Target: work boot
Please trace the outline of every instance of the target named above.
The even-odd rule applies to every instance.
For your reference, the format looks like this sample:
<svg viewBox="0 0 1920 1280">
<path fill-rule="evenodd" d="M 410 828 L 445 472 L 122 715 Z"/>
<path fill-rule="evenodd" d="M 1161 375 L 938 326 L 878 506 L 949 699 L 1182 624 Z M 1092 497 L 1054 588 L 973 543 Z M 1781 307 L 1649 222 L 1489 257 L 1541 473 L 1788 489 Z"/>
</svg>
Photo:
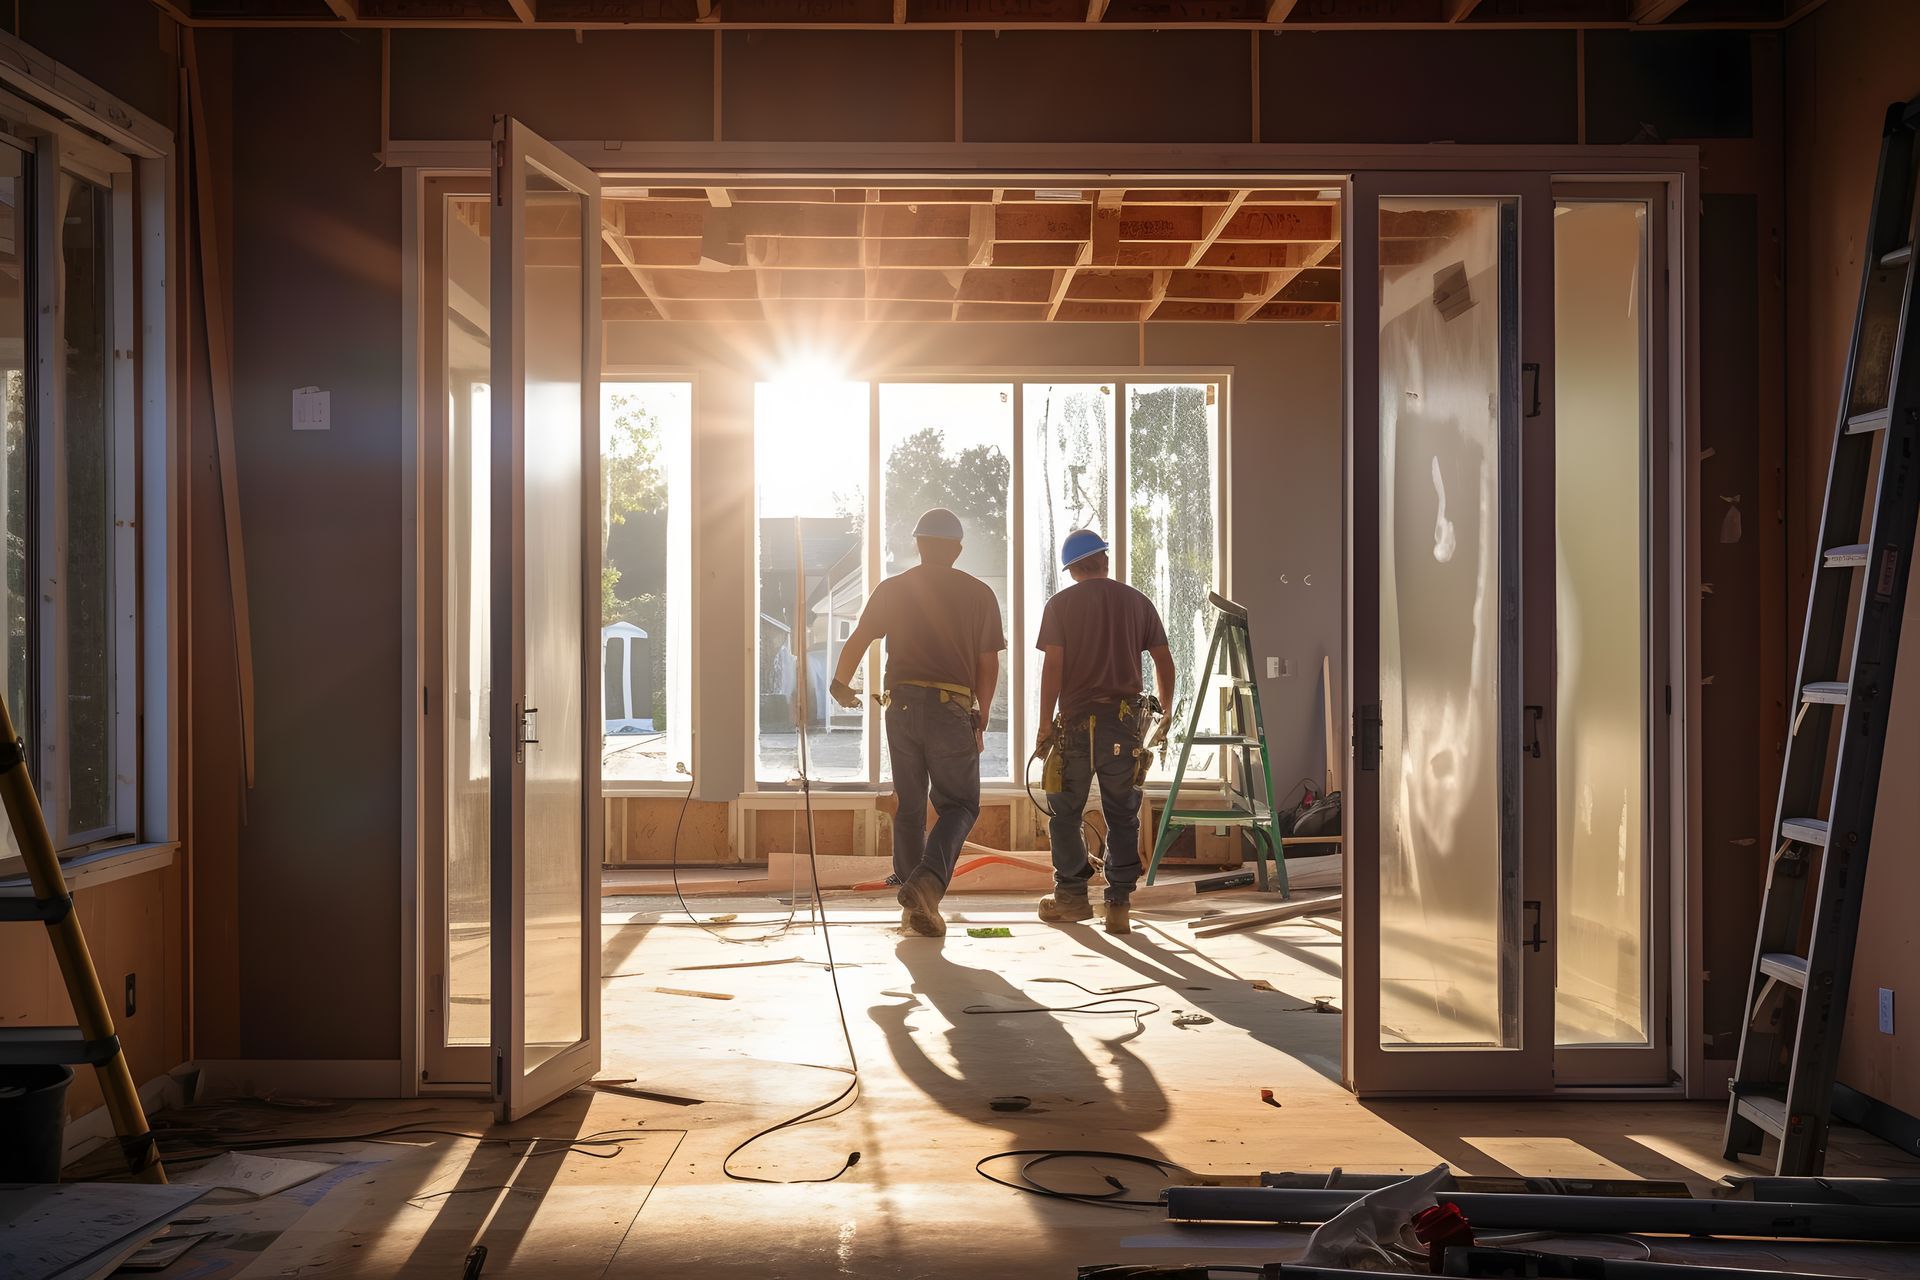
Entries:
<svg viewBox="0 0 1920 1280">
<path fill-rule="evenodd" d="M 1038 907 L 1038 916 L 1045 923 L 1077 923 L 1090 920 L 1094 913 L 1090 901 L 1085 897 L 1073 897 L 1057 892 L 1040 900 Z"/>
<path fill-rule="evenodd" d="M 1123 935 L 1131 933 L 1130 918 L 1130 904 L 1126 901 L 1108 901 L 1105 905 L 1105 918 L 1104 923 L 1105 931 L 1111 935 Z"/>
<path fill-rule="evenodd" d="M 917 874 L 912 876 L 897 890 L 896 899 L 903 908 L 902 926 L 911 933 L 925 937 L 944 937 L 947 931 L 945 922 L 938 908 L 939 892 L 932 877 Z"/>
</svg>

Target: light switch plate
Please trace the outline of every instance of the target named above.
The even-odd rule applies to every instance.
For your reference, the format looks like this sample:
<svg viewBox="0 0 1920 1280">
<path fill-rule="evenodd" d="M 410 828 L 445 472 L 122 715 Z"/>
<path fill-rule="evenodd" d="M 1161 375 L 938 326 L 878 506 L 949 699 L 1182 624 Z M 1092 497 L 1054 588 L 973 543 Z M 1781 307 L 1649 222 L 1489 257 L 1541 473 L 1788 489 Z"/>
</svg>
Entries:
<svg viewBox="0 0 1920 1280">
<path fill-rule="evenodd" d="M 1881 987 L 1878 992 L 1879 1029 L 1882 1034 L 1894 1035 L 1894 990 Z"/>
<path fill-rule="evenodd" d="M 1278 657 L 1270 656 L 1266 658 L 1266 674 L 1268 678 L 1278 678 L 1280 674 L 1280 660 Z"/>
</svg>

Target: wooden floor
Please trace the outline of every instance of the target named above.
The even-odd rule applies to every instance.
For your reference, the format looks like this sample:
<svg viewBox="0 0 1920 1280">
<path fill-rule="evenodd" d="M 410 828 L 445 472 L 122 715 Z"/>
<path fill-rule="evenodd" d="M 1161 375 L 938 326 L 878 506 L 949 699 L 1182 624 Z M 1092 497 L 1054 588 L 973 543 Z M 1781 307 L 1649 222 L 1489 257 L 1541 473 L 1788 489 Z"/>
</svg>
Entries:
<svg viewBox="0 0 1920 1280">
<path fill-rule="evenodd" d="M 205 1208 L 212 1235 L 165 1276 L 395 1275 L 453 1277 L 476 1239 L 490 1249 L 483 1275 L 558 1277 L 1072 1277 L 1076 1266 L 1098 1262 L 1259 1262 L 1297 1257 L 1303 1231 L 1171 1227 L 1157 1210 L 1128 1211 L 1044 1199 L 991 1185 L 974 1171 L 980 1158 L 1006 1149 L 1103 1148 L 1150 1155 L 1207 1175 L 1252 1175 L 1264 1170 L 1418 1171 L 1445 1160 L 1458 1172 L 1683 1178 L 1701 1192 L 1731 1168 L 1718 1157 L 1721 1107 L 1672 1101 L 1359 1102 L 1336 1084 L 1341 1017 L 1314 1002 L 1339 996 L 1339 935 L 1304 922 L 1190 944 L 1190 910 L 1140 913 L 1131 937 L 1040 925 L 1016 899 L 963 899 L 945 941 L 902 937 L 886 898 L 836 898 L 831 939 L 840 967 L 830 976 L 819 931 L 730 925 L 725 943 L 660 911 L 658 901 L 611 897 L 604 906 L 604 1077 L 691 1102 L 582 1091 L 496 1136 L 554 1139 L 536 1147 L 417 1135 L 395 1142 L 337 1142 L 285 1152 L 349 1168 L 257 1206 Z M 410 1100 L 305 1111 L 245 1102 L 174 1119 L 233 1133 L 348 1135 L 403 1123 L 479 1134 L 488 1114 L 475 1102 Z M 1655 1257 L 1860 1276 L 1920 1273 L 1920 1251 L 1797 1243 L 1658 1240 L 1649 1241 Z M 860 1161 L 837 1182 L 768 1185 L 727 1180 L 721 1160 L 748 1135 L 838 1093 L 847 1059 L 830 980 L 837 976 L 860 1066 L 860 1098 L 840 1116 L 759 1141 L 733 1160 L 734 1172 L 773 1180 L 828 1177 L 856 1150 Z M 1861 1133 L 1840 1132 L 1829 1172 L 1920 1174 L 1920 1165 Z M 1099 990 L 1142 983 L 1143 1015 L 970 1012 L 1097 1001 Z M 1059 1186 L 1100 1191 L 1105 1171 L 1148 1200 L 1164 1181 L 1129 1165 L 1060 1165 Z M 1645 1256 L 1633 1241 L 1608 1239 L 1529 1246 L 1618 1257 Z M 621 1144 L 568 1152 L 557 1141 L 597 1133 Z M 970 938 L 967 926 L 1008 926 L 1009 938 Z M 1022 1111 L 994 1111 L 994 1098 L 1027 1097 Z"/>
</svg>

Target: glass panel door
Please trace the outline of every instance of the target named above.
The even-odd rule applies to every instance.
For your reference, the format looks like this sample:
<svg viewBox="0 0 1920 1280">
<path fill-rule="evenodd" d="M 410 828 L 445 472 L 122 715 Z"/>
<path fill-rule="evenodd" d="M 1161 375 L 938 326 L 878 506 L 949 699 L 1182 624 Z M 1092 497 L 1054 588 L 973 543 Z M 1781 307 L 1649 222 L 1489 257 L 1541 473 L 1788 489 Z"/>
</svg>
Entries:
<svg viewBox="0 0 1920 1280">
<path fill-rule="evenodd" d="M 602 828 L 599 798 L 599 359 L 600 198 L 594 175 L 508 117 L 497 122 L 492 259 L 492 489 L 492 994 L 495 1094 L 503 1120 L 526 1114 L 590 1078 L 598 1065 L 599 874 Z"/>
<path fill-rule="evenodd" d="M 1559 888 L 1555 1074 L 1559 1084 L 1628 1085 L 1665 1083 L 1669 1075 L 1665 1020 L 1665 897 L 1659 868 L 1656 727 L 1665 720 L 1653 697 L 1664 689 L 1657 588 L 1664 581 L 1653 467 L 1663 290 L 1656 219 L 1658 193 L 1607 186 L 1567 186 L 1555 207 L 1556 519 L 1558 720 L 1571 727 L 1557 752 L 1556 882 Z"/>
<path fill-rule="evenodd" d="M 1552 609 L 1527 611 L 1522 600 L 1553 600 L 1553 560 L 1523 550 L 1551 545 L 1553 476 L 1548 370 L 1552 336 L 1551 199 L 1544 176 L 1371 175 L 1357 182 L 1352 236 L 1354 385 L 1352 442 L 1353 704 L 1358 709 L 1349 884 L 1348 1073 L 1363 1093 L 1520 1092 L 1551 1089 L 1553 1037 L 1551 774 Z"/>
</svg>

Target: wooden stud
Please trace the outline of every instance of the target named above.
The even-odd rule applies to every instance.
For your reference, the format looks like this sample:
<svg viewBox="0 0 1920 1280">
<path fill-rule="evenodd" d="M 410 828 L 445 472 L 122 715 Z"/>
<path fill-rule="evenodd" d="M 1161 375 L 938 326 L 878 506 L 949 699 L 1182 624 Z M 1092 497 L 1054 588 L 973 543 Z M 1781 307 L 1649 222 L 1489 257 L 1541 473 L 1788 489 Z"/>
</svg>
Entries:
<svg viewBox="0 0 1920 1280">
<path fill-rule="evenodd" d="M 202 310 L 207 338 L 216 453 L 218 463 L 239 691 L 243 765 L 246 786 L 251 788 L 255 775 L 255 686 L 249 603 L 239 498 L 233 396 L 231 340 L 226 311 L 227 303 L 212 165 L 205 143 L 206 118 L 193 29 L 181 33 L 194 146 L 193 162 L 202 281 Z"/>
</svg>

